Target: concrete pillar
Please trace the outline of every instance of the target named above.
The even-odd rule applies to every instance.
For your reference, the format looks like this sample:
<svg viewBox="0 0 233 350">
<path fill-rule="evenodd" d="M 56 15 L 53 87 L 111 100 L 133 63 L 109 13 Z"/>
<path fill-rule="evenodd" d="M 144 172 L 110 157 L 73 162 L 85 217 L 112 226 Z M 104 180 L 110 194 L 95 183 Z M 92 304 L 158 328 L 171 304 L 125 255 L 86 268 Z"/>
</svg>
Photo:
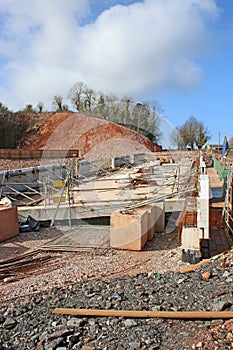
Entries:
<svg viewBox="0 0 233 350">
<path fill-rule="evenodd" d="M 193 263 L 197 262 L 201 257 L 201 253 L 200 240 L 209 239 L 209 202 L 210 194 L 209 179 L 208 175 L 204 174 L 205 175 L 200 175 L 199 179 L 200 185 L 199 197 L 197 199 L 197 227 L 183 227 L 182 232 L 182 247 L 183 261 Z"/>
<path fill-rule="evenodd" d="M 112 166 L 111 164 L 112 168 L 113 169 L 114 169 L 118 167 L 122 166 L 122 162 L 123 164 L 122 159 L 121 157 L 112 157 Z"/>
<path fill-rule="evenodd" d="M 197 200 L 198 209 L 197 212 L 197 226 L 199 229 L 199 238 L 202 239 L 209 239 L 209 202 L 210 194 L 209 179 L 208 175 L 200 175 L 200 179 L 199 177 L 200 183 L 200 196 Z"/>
<path fill-rule="evenodd" d="M 163 202 L 157 202 L 159 203 L 154 203 L 153 205 L 155 208 L 155 231 L 158 233 L 160 233 L 164 231 L 165 227 L 165 203 Z"/>
<path fill-rule="evenodd" d="M 199 262 L 201 258 L 200 246 L 199 233 L 199 229 L 195 227 L 183 227 L 182 232 L 182 259 L 184 262 L 188 262 L 192 264 L 195 264 Z"/>
<path fill-rule="evenodd" d="M 199 262 L 201 259 L 201 252 L 199 234 L 199 229 L 196 227 L 183 227 L 182 232 L 182 260 L 191 264 L 195 264 Z"/>
<path fill-rule="evenodd" d="M 200 161 L 200 163 L 201 175 L 205 175 L 206 173 L 206 165 L 204 161 Z"/>
<path fill-rule="evenodd" d="M 112 157 L 111 162 L 112 169 L 116 169 L 115 168 L 123 166 L 124 164 L 128 164 L 131 163 L 131 157 L 126 155 L 127 156 L 116 157 Z"/>
<path fill-rule="evenodd" d="M 207 175 L 201 175 L 199 176 L 200 186 L 200 192 L 199 194 L 200 198 L 204 199 L 208 199 L 209 201 L 210 195 L 210 191 L 209 176 Z"/>
<path fill-rule="evenodd" d="M 121 249 L 136 250 L 141 251 L 147 242 L 148 222 L 148 213 L 146 208 L 139 208 L 127 213 L 115 212 L 111 214 L 110 225 L 110 243 L 111 247 Z"/>
<path fill-rule="evenodd" d="M 182 238 L 182 249 L 186 250 L 195 251 L 199 251 L 200 247 L 199 234 L 199 229 L 195 227 L 183 227 L 181 236 Z"/>
</svg>

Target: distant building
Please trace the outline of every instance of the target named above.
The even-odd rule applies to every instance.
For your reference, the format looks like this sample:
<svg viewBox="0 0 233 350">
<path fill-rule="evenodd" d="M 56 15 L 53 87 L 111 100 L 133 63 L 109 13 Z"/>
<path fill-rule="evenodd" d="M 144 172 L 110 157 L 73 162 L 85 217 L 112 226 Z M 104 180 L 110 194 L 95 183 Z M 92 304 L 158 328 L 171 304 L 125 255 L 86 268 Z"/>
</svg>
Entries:
<svg viewBox="0 0 233 350">
<path fill-rule="evenodd" d="M 207 144 L 206 147 L 207 150 L 214 151 L 222 151 L 222 145 L 212 144 Z"/>
</svg>

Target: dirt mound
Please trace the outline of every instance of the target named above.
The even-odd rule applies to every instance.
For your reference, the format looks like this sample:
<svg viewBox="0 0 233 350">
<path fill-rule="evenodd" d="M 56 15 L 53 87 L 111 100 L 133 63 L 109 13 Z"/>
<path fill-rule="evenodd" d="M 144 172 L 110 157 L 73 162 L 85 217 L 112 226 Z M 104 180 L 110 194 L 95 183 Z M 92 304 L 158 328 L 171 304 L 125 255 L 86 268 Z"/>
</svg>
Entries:
<svg viewBox="0 0 233 350">
<path fill-rule="evenodd" d="M 30 132 L 25 137 L 23 141 L 23 149 L 69 149 L 76 148 L 80 150 L 83 157 L 95 159 L 100 157 L 104 158 L 125 154 L 129 154 L 141 152 L 152 152 L 160 150 L 160 147 L 155 144 L 150 140 L 142 135 L 125 127 L 100 119 L 94 117 L 90 115 L 70 112 L 62 113 L 48 113 L 36 114 L 23 118 L 27 118 L 31 126 Z"/>
</svg>

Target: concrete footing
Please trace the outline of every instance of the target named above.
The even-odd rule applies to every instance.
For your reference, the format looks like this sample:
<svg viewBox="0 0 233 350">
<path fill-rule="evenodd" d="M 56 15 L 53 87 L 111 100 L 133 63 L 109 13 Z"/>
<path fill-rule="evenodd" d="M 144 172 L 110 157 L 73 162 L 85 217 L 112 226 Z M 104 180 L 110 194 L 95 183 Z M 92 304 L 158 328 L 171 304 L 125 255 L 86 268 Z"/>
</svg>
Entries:
<svg viewBox="0 0 233 350">
<path fill-rule="evenodd" d="M 156 232 L 163 232 L 165 224 L 165 220 L 164 203 L 155 203 L 157 204 L 150 205 L 130 211 L 126 213 L 123 213 L 119 211 L 112 213 L 110 221 L 110 243 L 111 247 L 120 249 L 135 250 L 142 250 L 148 240 L 152 240 Z"/>
<path fill-rule="evenodd" d="M 147 208 L 148 216 L 148 231 L 147 238 L 148 240 L 152 240 L 154 238 L 156 230 L 156 207 L 154 206 L 149 206 L 148 210 Z"/>
<path fill-rule="evenodd" d="M 160 202 L 153 204 L 153 207 L 155 207 L 155 232 L 160 233 L 162 233 L 164 231 L 165 227 L 165 202 Z"/>
<path fill-rule="evenodd" d="M 18 235 L 19 235 L 18 218 L 17 208 L 15 207 L 9 207 L 1 206 L 0 209 L 0 224 L 1 222 L 0 229 L 0 242 L 14 237 Z"/>
<path fill-rule="evenodd" d="M 200 262 L 201 260 L 201 255 L 199 250 L 184 250 L 183 248 L 182 253 L 182 258 L 183 262 L 186 262 L 191 264 L 195 264 Z"/>
<path fill-rule="evenodd" d="M 121 213 L 120 211 L 116 212 L 111 215 L 110 224 L 110 243 L 111 247 L 120 249 L 135 250 L 142 250 L 145 245 L 147 241 L 148 233 L 148 213 L 147 209 L 138 208 L 128 213 Z"/>
</svg>

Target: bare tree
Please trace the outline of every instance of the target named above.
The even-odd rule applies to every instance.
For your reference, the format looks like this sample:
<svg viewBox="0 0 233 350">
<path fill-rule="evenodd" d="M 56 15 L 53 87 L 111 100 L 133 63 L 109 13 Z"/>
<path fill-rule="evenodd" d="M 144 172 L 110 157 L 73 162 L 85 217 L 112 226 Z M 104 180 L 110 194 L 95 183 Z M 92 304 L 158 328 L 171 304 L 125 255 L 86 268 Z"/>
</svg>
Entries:
<svg viewBox="0 0 233 350">
<path fill-rule="evenodd" d="M 72 105 L 75 107 L 78 112 L 82 112 L 85 109 L 84 102 L 86 98 L 86 92 L 88 89 L 87 85 L 82 82 L 77 82 L 71 87 L 68 94 L 68 98 L 70 98 Z"/>
<path fill-rule="evenodd" d="M 230 138 L 228 144 L 229 142 L 229 147 L 232 148 L 233 148 L 233 137 Z"/>
<path fill-rule="evenodd" d="M 34 112 L 32 104 L 27 104 L 24 109 L 24 112 L 29 113 L 34 113 Z"/>
<path fill-rule="evenodd" d="M 105 106 L 106 108 L 105 102 L 105 98 L 104 94 L 100 92 L 99 95 L 98 100 L 92 111 L 92 113 L 98 117 L 99 118 L 104 118 L 105 112 Z"/>
<path fill-rule="evenodd" d="M 161 105 L 156 101 L 155 101 L 146 102 L 146 103 L 150 111 L 150 116 L 148 122 L 148 132 L 149 132 L 154 135 L 153 140 L 153 141 L 158 142 L 162 135 L 160 128 L 161 119 L 160 115 L 162 115 L 164 111 Z"/>
<path fill-rule="evenodd" d="M 188 145 L 193 150 L 195 146 L 200 149 L 204 146 L 206 142 L 210 139 L 210 134 L 207 127 L 204 126 L 203 122 L 198 121 L 195 117 L 191 116 L 183 125 L 177 128 L 178 131 L 180 136 L 180 139 L 182 139 L 182 143 L 185 147 L 185 149 Z"/>
<path fill-rule="evenodd" d="M 44 105 L 43 102 L 39 102 L 37 105 L 38 112 L 41 113 L 42 113 Z"/>
<path fill-rule="evenodd" d="M 154 141 L 157 141 L 161 135 L 159 128 L 160 124 L 160 114 L 162 110 L 161 106 L 156 101 L 137 103 L 138 104 L 133 103 L 133 98 L 126 96 L 120 99 L 113 94 L 107 95 L 101 92 L 97 94 L 95 91 L 82 82 L 76 82 L 69 91 L 68 96 L 78 112 L 90 112 L 97 117 L 127 126 L 142 133 Z"/>
<path fill-rule="evenodd" d="M 197 133 L 195 142 L 198 149 L 201 149 L 206 143 L 210 138 L 210 134 L 208 130 L 201 121 L 200 123 L 199 121 L 197 129 Z"/>
<path fill-rule="evenodd" d="M 130 106 L 131 106 L 133 102 L 133 98 L 131 97 L 126 96 L 121 99 L 121 102 L 123 106 L 122 110 L 123 118 L 122 117 L 123 121 L 123 124 L 127 126 L 128 122 L 129 124 L 130 118 Z"/>
<path fill-rule="evenodd" d="M 61 95 L 55 95 L 52 103 L 53 107 L 57 110 L 56 111 L 60 112 L 63 111 L 63 99 Z"/>
<path fill-rule="evenodd" d="M 94 90 L 90 88 L 87 87 L 84 92 L 84 97 L 83 101 L 84 109 L 83 107 L 84 111 L 86 111 L 91 112 L 95 103 L 96 99 L 96 95 Z"/>
<path fill-rule="evenodd" d="M 4 105 L 0 102 L 0 116 L 1 118 L 4 114 L 9 112 L 9 111 L 8 107 Z"/>
<path fill-rule="evenodd" d="M 173 146 L 178 148 L 179 150 L 183 150 L 187 147 L 186 146 L 180 132 L 178 127 L 175 129 L 174 129 L 170 135 L 170 141 Z"/>
</svg>

